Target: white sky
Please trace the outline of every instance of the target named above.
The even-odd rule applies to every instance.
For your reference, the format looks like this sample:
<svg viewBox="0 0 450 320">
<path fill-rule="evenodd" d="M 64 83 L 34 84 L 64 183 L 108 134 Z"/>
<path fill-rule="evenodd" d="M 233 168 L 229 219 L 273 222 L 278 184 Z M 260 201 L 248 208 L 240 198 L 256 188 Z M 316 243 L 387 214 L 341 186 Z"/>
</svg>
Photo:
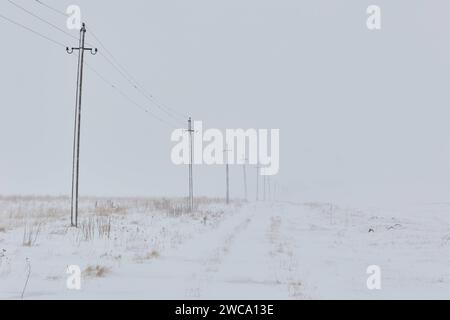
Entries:
<svg viewBox="0 0 450 320">
<path fill-rule="evenodd" d="M 193 0 L 65 1 L 47 0 L 48 4 L 63 10 L 73 3 L 80 4 L 85 22 L 139 82 L 165 104 L 204 122 L 205 127 L 223 128 L 279 128 L 281 132 L 281 172 L 276 179 L 290 197 L 303 200 L 344 198 L 351 201 L 384 196 L 429 201 L 444 201 L 450 197 L 450 131 L 449 120 L 450 46 L 447 34 L 450 24 L 447 16 L 450 6 L 449 1 L 277 0 Z M 0 35 L 3 42 L 0 69 L 1 104 L 0 111 L 0 194 L 70 194 L 73 114 L 75 99 L 76 59 L 57 46 L 0 19 Z M 81 193 L 92 195 L 184 195 L 187 191 L 187 168 L 175 167 L 170 160 L 170 130 L 146 115 L 104 84 L 95 74 L 86 70 L 82 124 Z M 224 192 L 224 167 L 202 167 L 196 169 L 196 194 L 223 196 Z M 72 46 L 77 42 L 27 15 L 5 1 L 0 2 L 0 13 Z M 148 105 L 101 57 L 87 55 L 87 62 L 141 103 Z M 366 7 L 376 3 L 382 7 L 382 31 L 371 32 L 366 29 Z M 30 0 L 14 1 L 64 28 L 65 19 Z M 242 195 L 242 168 L 231 168 L 232 196 Z M 253 194 L 255 178 L 253 168 L 249 178 Z"/>
</svg>

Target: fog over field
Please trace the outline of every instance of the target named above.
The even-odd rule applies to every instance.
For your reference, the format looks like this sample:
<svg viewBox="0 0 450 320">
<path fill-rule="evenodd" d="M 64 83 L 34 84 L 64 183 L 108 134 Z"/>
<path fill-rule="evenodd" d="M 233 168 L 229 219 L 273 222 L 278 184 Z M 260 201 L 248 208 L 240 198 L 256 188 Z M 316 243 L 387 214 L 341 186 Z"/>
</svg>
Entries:
<svg viewBox="0 0 450 320">
<path fill-rule="evenodd" d="M 120 2 L 79 0 L 83 20 L 87 23 L 87 41 L 101 48 L 89 33 L 90 29 L 136 80 L 166 106 L 204 122 L 206 128 L 244 128 L 281 129 L 280 174 L 276 177 L 291 200 L 312 198 L 378 201 L 388 199 L 444 201 L 450 192 L 450 148 L 447 142 L 448 95 L 445 85 L 450 80 L 449 45 L 444 36 L 449 22 L 445 17 L 449 4 L 445 1 L 376 1 L 382 9 L 382 30 L 372 32 L 366 26 L 368 1 L 220 1 L 154 1 L 134 0 L 125 4 Z M 0 85 L 3 89 L 0 117 L 0 194 L 70 194 L 73 124 L 76 78 L 76 58 L 66 54 L 65 50 L 3 20 L 1 32 L 9 49 L 2 52 Z M 84 195 L 147 196 L 186 195 L 186 167 L 174 166 L 170 160 L 171 129 L 149 117 L 114 91 L 88 68 L 85 72 L 83 107 L 80 191 Z M 223 167 L 198 166 L 196 170 L 196 194 L 224 196 Z M 2 13 L 70 46 L 75 46 L 77 42 L 4 1 L 0 5 Z M 141 104 L 150 104 L 129 87 L 125 79 L 100 56 L 87 55 L 86 61 Z M 34 2 L 16 0 L 20 4 L 65 29 L 65 18 Z M 231 167 L 234 196 L 242 195 L 241 168 Z M 64 11 L 71 1 L 50 1 L 47 3 Z M 154 112 L 164 115 L 152 104 Z M 68 31 L 77 37 L 78 31 Z"/>
<path fill-rule="evenodd" d="M 9 0 L 0 2 L 0 34 L 4 42 L 0 66 L 0 299 L 348 299 L 447 298 L 450 281 L 448 250 L 449 241 L 450 179 L 450 100 L 447 87 L 450 82 L 450 45 L 445 32 L 450 29 L 449 1 L 281 0 L 183 0 L 77 1 L 86 30 L 86 50 L 84 58 L 79 169 L 79 223 L 75 226 L 71 217 L 74 138 L 80 29 L 68 29 L 66 9 L 75 4 L 69 0 Z M 174 159 L 175 137 L 188 137 L 194 135 L 193 208 L 189 207 L 188 155 Z M 250 144 L 235 154 L 225 132 L 240 129 L 257 134 L 258 146 Z M 81 290 L 74 289 L 66 282 L 74 267 L 80 268 Z M 382 288 L 371 289 L 367 279 L 374 270 L 382 273 Z M 370 31 L 370 8 L 379 9 L 379 28 Z M 214 134 L 225 139 L 214 148 L 205 149 Z M 273 175 L 263 176 L 268 165 L 262 155 L 270 156 Z M 207 151 L 215 157 L 202 159 Z M 182 146 L 190 151 L 189 139 Z"/>
</svg>

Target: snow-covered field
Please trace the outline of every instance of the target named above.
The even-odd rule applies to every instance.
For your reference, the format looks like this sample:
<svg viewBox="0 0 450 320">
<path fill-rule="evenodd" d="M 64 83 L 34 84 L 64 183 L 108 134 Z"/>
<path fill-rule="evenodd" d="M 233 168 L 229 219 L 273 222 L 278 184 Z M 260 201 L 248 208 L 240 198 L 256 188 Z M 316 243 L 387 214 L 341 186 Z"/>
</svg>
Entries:
<svg viewBox="0 0 450 320">
<path fill-rule="evenodd" d="M 229 206 L 216 199 L 201 199 L 194 213 L 186 213 L 183 199 L 82 199 L 79 229 L 70 228 L 69 200 L 65 198 L 1 197 L 0 202 L 0 299 L 21 299 L 22 293 L 24 299 L 339 299 L 450 298 L 450 204 L 432 204 L 355 208 L 325 203 L 262 202 L 256 203 L 236 202 Z M 69 290 L 66 285 L 67 277 L 66 270 L 69 265 L 78 265 L 82 271 L 81 290 Z M 366 272 L 369 265 L 378 265 L 381 269 L 382 290 L 368 290 L 366 283 L 369 276 Z"/>
</svg>

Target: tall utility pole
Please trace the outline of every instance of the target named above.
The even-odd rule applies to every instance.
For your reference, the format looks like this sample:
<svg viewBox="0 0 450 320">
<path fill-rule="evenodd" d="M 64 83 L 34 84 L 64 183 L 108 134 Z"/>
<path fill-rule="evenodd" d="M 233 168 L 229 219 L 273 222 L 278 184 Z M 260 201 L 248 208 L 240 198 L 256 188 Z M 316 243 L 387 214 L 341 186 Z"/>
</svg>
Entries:
<svg viewBox="0 0 450 320">
<path fill-rule="evenodd" d="M 259 162 L 256 167 L 256 201 L 259 201 L 259 182 L 260 168 L 261 168 L 259 164 Z"/>
<path fill-rule="evenodd" d="M 83 77 L 84 57 L 84 53 L 86 50 L 91 52 L 94 56 L 98 50 L 91 48 L 84 48 L 86 29 L 84 22 L 80 31 L 79 48 L 71 48 L 67 47 L 66 50 L 68 54 L 72 54 L 74 51 L 78 51 L 78 60 L 77 83 L 76 96 L 75 119 L 74 132 L 73 155 L 72 180 L 71 209 L 71 227 L 78 227 L 78 209 L 79 187 L 79 173 L 80 153 L 81 121 L 81 110 Z"/>
<path fill-rule="evenodd" d="M 194 130 L 192 126 L 192 120 L 190 117 L 188 120 L 188 130 L 190 145 L 190 152 L 189 173 L 189 208 L 190 212 L 192 212 L 194 208 L 194 200 L 193 181 L 193 171 L 194 155 L 193 148 L 194 144 L 193 139 Z"/>
<path fill-rule="evenodd" d="M 271 186 L 271 181 L 270 177 L 267 178 L 268 188 L 268 200 L 271 201 L 272 201 Z"/>
<path fill-rule="evenodd" d="M 229 168 L 228 149 L 228 145 L 226 145 L 226 147 L 224 151 L 225 156 L 226 168 L 226 204 L 228 205 L 230 202 L 230 198 L 229 181 Z"/>
</svg>

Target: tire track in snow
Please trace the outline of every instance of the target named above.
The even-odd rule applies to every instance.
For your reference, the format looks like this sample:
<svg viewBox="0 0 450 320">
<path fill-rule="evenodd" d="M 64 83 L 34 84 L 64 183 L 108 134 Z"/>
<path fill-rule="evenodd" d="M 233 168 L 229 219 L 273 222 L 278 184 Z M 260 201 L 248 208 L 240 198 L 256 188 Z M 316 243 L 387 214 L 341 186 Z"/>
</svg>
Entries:
<svg viewBox="0 0 450 320">
<path fill-rule="evenodd" d="M 214 278 L 219 271 L 224 260 L 231 253 L 231 248 L 240 234 L 242 234 L 247 229 L 253 218 L 252 210 L 250 210 L 250 214 L 242 210 L 236 214 L 227 221 L 220 230 L 211 232 L 211 233 L 204 243 L 215 243 L 209 251 L 206 257 L 202 259 L 199 270 L 196 271 L 191 275 L 197 285 L 188 287 L 187 292 L 187 298 L 201 298 L 204 294 L 205 288 L 215 282 Z M 216 243 L 214 237 L 219 240 Z M 210 236 L 214 233 L 213 237 Z"/>
<path fill-rule="evenodd" d="M 222 262 L 214 265 L 214 274 L 202 292 L 210 299 L 271 299 L 302 298 L 298 273 L 298 265 L 297 260 L 291 247 L 294 240 L 288 235 L 283 235 L 285 223 L 279 207 L 268 203 L 258 203 L 247 209 L 253 211 L 252 218 L 246 225 L 244 229 L 234 235 L 226 247 L 228 251 L 227 255 L 222 256 Z"/>
<path fill-rule="evenodd" d="M 270 218 L 271 221 L 270 226 L 267 231 L 267 236 L 271 245 L 268 253 L 271 258 L 271 262 L 273 270 L 277 283 L 286 287 L 288 298 L 293 299 L 304 299 L 303 290 L 303 284 L 300 275 L 300 266 L 299 261 L 295 254 L 295 238 L 289 233 L 289 229 L 287 227 L 295 226 L 297 220 L 286 217 L 286 213 L 283 206 L 277 205 L 273 205 L 271 210 L 273 213 Z"/>
</svg>

